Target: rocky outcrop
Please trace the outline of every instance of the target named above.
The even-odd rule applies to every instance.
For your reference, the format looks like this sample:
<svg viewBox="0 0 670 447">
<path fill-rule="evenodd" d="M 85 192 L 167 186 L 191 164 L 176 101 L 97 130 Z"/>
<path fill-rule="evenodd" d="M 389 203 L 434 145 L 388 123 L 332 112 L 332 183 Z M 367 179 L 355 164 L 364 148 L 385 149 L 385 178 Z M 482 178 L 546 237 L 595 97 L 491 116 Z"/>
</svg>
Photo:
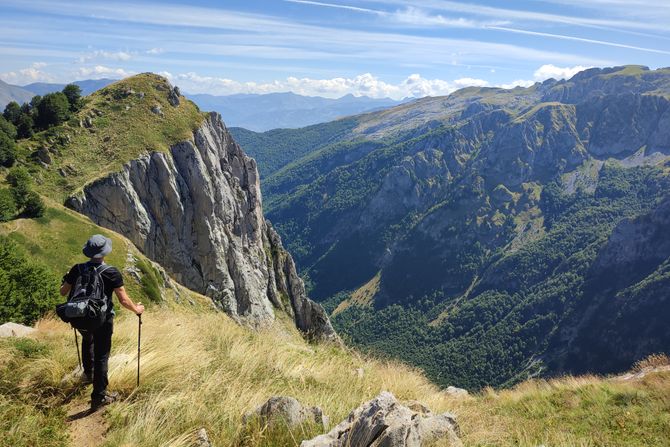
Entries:
<svg viewBox="0 0 670 447">
<path fill-rule="evenodd" d="M 35 329 L 31 327 L 11 322 L 8 322 L 0 325 L 0 338 L 5 337 L 24 337 L 29 335 L 35 331 Z"/>
<path fill-rule="evenodd" d="M 144 254 L 164 267 L 178 282 L 191 289 L 211 297 L 218 306 L 236 320 L 259 328 L 273 321 L 276 310 L 288 312 L 302 331 L 317 339 L 335 339 L 336 335 L 322 307 L 308 299 L 291 257 L 284 249 L 279 238 L 263 216 L 258 172 L 255 161 L 247 156 L 233 140 L 218 114 L 210 114 L 193 134 L 193 139 L 175 144 L 168 153 L 153 152 L 127 163 L 120 172 L 113 173 L 88 185 L 78 194 L 68 199 L 66 204 L 73 209 L 88 216 L 98 224 L 116 231 L 129 238 Z"/>
<path fill-rule="evenodd" d="M 262 405 L 258 407 L 255 411 L 247 413 L 244 417 L 244 422 L 247 423 L 254 419 L 258 419 L 263 426 L 271 426 L 277 424 L 290 427 L 294 427 L 306 424 L 315 424 L 324 428 L 328 425 L 328 419 L 319 407 L 305 407 L 299 401 L 292 397 L 282 396 L 273 396 Z"/>
<path fill-rule="evenodd" d="M 627 286 L 638 281 L 651 273 L 664 261 L 670 257 L 670 240 L 667 236 L 667 232 L 670 227 L 670 200 L 665 200 L 651 212 L 632 219 L 625 219 L 616 226 L 609 238 L 608 242 L 601 250 L 591 268 L 591 278 L 601 281 L 611 287 L 616 286 Z"/>
<path fill-rule="evenodd" d="M 433 415 L 425 406 L 415 403 L 406 406 L 399 403 L 391 393 L 383 392 L 378 396 L 370 401 L 363 404 L 355 410 L 343 421 L 327 434 L 319 436 L 311 440 L 302 442 L 300 447 L 343 447 L 347 446 L 366 447 L 418 447 L 437 440 L 449 440 L 448 444 L 439 445 L 463 446 L 458 436 L 458 427 L 454 415 L 447 413 Z"/>
</svg>

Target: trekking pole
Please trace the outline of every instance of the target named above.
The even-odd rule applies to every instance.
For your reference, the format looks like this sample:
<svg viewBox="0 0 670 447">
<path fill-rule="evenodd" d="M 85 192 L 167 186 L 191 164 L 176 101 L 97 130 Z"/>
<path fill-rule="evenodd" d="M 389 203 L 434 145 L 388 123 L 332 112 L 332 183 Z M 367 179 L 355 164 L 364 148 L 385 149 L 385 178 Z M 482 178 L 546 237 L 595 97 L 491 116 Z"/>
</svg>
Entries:
<svg viewBox="0 0 670 447">
<path fill-rule="evenodd" d="M 75 343 L 77 350 L 79 366 L 83 371 L 83 368 L 80 351 L 79 346 L 78 338 L 77 334 L 77 330 L 74 328 L 73 327 L 75 338 Z"/>
<path fill-rule="evenodd" d="M 137 387 L 139 387 L 140 381 L 140 355 L 141 349 L 140 351 L 141 341 L 141 331 L 142 319 L 141 315 L 142 314 L 138 315 L 138 345 L 137 366 Z"/>
</svg>

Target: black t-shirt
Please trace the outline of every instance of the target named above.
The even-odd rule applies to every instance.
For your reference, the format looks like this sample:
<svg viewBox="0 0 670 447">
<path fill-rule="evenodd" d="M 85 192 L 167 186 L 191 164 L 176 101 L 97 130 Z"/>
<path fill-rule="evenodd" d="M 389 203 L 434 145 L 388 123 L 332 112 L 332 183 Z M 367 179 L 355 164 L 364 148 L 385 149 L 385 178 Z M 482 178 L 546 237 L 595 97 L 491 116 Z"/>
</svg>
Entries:
<svg viewBox="0 0 670 447">
<path fill-rule="evenodd" d="M 114 289 L 124 286 L 123 277 L 117 268 L 106 264 L 99 264 L 88 262 L 87 263 L 74 265 L 64 277 L 65 282 L 73 286 L 80 274 L 80 269 L 82 270 L 86 268 L 90 265 L 94 265 L 99 269 L 103 282 L 105 295 L 107 299 L 109 312 L 112 316 L 114 314 L 112 297 Z"/>
</svg>

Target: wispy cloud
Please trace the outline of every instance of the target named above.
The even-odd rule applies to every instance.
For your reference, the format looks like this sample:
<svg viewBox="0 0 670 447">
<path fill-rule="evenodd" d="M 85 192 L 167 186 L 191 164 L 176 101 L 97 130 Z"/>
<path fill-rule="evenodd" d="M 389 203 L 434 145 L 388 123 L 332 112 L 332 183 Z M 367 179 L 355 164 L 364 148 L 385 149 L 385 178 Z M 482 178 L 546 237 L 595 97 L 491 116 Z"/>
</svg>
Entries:
<svg viewBox="0 0 670 447">
<path fill-rule="evenodd" d="M 225 55 L 244 57 L 320 61 L 345 60 L 359 63 L 375 61 L 385 64 L 429 64 L 433 66 L 479 64 L 485 59 L 490 65 L 498 61 L 526 61 L 564 63 L 584 63 L 595 58 L 556 51 L 538 49 L 525 46 L 478 40 L 428 36 L 389 32 L 380 32 L 309 25 L 275 17 L 209 8 L 178 5 L 165 5 L 116 3 L 112 5 L 90 2 L 73 9 L 60 1 L 39 1 L 29 6 L 54 14 L 90 20 L 94 17 L 104 20 L 87 27 L 86 32 L 93 36 L 97 33 L 106 35 L 122 26 L 137 23 L 170 27 L 169 40 L 165 40 L 165 30 L 144 26 L 141 32 L 125 36 L 128 42 L 162 41 L 162 47 L 171 53 Z M 44 33 L 58 34 L 61 21 L 51 20 L 42 24 Z M 12 28 L 0 30 L 0 36 L 11 36 Z M 469 22 L 457 20 L 453 25 L 468 26 Z M 609 60 L 598 59 L 591 63 L 608 64 Z M 17 0 L 6 0 L 19 6 Z"/>
<path fill-rule="evenodd" d="M 133 53 L 125 51 L 116 51 L 94 50 L 78 58 L 78 62 L 82 63 L 98 59 L 105 59 L 119 61 L 127 61 L 131 59 L 134 55 Z"/>
<path fill-rule="evenodd" d="M 582 17 L 516 9 L 511 9 L 445 0 L 415 0 L 412 6 L 438 11 L 447 11 L 488 17 L 497 20 L 509 20 L 513 22 L 523 21 L 562 24 L 589 27 L 606 27 L 613 30 L 624 28 L 628 29 L 668 31 L 667 24 L 651 23 L 647 21 L 600 18 Z M 379 4 L 403 6 L 407 3 L 402 0 L 367 0 Z"/>
<path fill-rule="evenodd" d="M 372 9 L 346 5 L 330 3 L 316 1 L 306 0 L 284 0 L 285 2 L 290 3 L 302 4 L 309 5 L 326 7 L 330 8 L 343 9 L 352 11 L 368 13 L 380 15 L 385 15 L 387 12 Z"/>
<path fill-rule="evenodd" d="M 127 77 L 136 74 L 135 72 L 126 70 L 122 68 L 114 68 L 101 65 L 97 65 L 90 67 L 81 67 L 77 70 L 76 75 L 79 78 L 99 79 L 102 78 L 111 78 L 118 79 Z"/>
<path fill-rule="evenodd" d="M 631 45 L 594 39 L 551 33 L 526 30 L 497 26 L 491 26 L 488 28 L 502 31 L 542 37 L 547 37 L 556 39 L 567 40 L 614 47 L 661 54 L 670 54 L 670 51 Z"/>
</svg>

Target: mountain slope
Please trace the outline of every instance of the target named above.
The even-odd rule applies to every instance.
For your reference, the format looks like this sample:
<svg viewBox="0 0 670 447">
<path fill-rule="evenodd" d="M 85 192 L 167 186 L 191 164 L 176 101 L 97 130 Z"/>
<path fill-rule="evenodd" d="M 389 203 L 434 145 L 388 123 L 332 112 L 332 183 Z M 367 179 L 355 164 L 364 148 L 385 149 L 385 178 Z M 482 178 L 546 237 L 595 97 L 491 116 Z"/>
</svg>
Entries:
<svg viewBox="0 0 670 447">
<path fill-rule="evenodd" d="M 333 313 L 335 326 L 358 346 L 397 356 L 423 368 L 439 383 L 474 387 L 509 384 L 532 375 L 579 371 L 611 372 L 624 369 L 647 354 L 670 351 L 667 341 L 640 330 L 625 333 L 634 349 L 615 348 L 617 361 L 599 363 L 607 351 L 599 353 L 580 328 L 589 327 L 588 318 L 619 321 L 619 325 L 606 325 L 614 341 L 623 337 L 623 327 L 653 327 L 666 309 L 662 296 L 666 291 L 660 254 L 638 277 L 626 269 L 627 283 L 615 284 L 594 278 L 598 257 L 619 222 L 654 212 L 668 192 L 667 162 L 670 155 L 670 71 L 629 66 L 587 70 L 566 81 L 549 80 L 526 89 L 467 88 L 447 97 L 422 99 L 380 112 L 354 117 L 358 126 L 332 144 L 304 148 L 307 155 L 265 177 L 263 187 L 268 215 L 286 241 L 311 287 L 311 293 Z M 630 297 L 633 290 L 648 296 L 643 312 L 649 319 L 636 324 Z M 620 296 L 621 309 L 605 305 L 612 296 Z M 567 351 L 594 358 L 581 363 Z M 580 315 L 586 308 L 594 312 L 594 317 Z"/>
<path fill-rule="evenodd" d="M 64 125 L 49 130 L 21 143 L 20 152 L 38 186 L 39 191 L 89 217 L 96 223 L 126 236 L 149 258 L 159 263 L 181 284 L 214 300 L 218 307 L 240 322 L 260 327 L 270 324 L 278 312 L 290 315 L 305 334 L 316 339 L 332 339 L 336 336 L 321 306 L 308 299 L 290 256 L 283 248 L 280 239 L 263 216 L 256 163 L 244 154 L 231 138 L 218 115 L 202 113 L 163 78 L 152 74 L 143 74 L 110 85 L 89 96 L 82 110 Z"/>
<path fill-rule="evenodd" d="M 32 92 L 31 92 L 24 88 L 17 86 L 12 85 L 0 80 L 0 110 L 4 110 L 5 106 L 10 102 L 15 101 L 20 104 L 30 101 L 33 96 Z"/>
</svg>

